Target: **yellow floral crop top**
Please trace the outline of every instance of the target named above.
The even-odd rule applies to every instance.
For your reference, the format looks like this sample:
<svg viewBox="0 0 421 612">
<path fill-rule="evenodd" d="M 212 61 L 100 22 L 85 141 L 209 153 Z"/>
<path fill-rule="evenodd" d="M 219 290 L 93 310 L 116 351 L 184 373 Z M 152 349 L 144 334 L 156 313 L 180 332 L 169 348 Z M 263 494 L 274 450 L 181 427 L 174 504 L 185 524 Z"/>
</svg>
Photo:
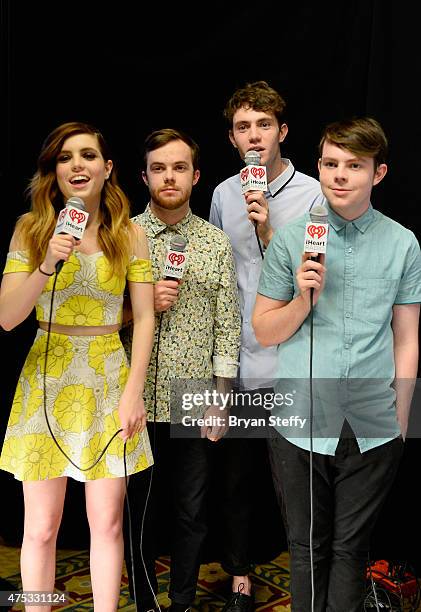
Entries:
<svg viewBox="0 0 421 612">
<path fill-rule="evenodd" d="M 98 326 L 118 324 L 122 321 L 123 292 L 127 281 L 153 283 L 150 260 L 139 259 L 133 255 L 128 265 L 126 277 L 110 275 L 109 264 L 102 251 L 89 255 L 84 254 L 75 250 L 63 267 L 57 278 L 52 315 L 52 322 L 57 324 L 79 326 Z M 27 251 L 14 251 L 8 253 L 4 273 L 21 272 L 32 272 Z M 36 312 L 37 320 L 48 322 L 54 277 L 51 276 L 38 299 L 36 306 Z"/>
</svg>

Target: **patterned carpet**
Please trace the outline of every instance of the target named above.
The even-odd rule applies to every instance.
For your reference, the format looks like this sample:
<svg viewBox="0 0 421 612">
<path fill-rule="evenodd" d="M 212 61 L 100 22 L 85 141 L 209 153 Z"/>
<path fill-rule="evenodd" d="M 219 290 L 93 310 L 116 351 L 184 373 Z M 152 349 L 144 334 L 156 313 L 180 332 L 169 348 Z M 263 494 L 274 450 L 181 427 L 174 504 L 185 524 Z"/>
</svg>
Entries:
<svg viewBox="0 0 421 612">
<path fill-rule="evenodd" d="M 56 588 L 69 594 L 69 603 L 53 610 L 93 611 L 93 604 L 89 574 L 88 551 L 59 550 L 57 554 L 57 565 Z M 288 612 L 290 608 L 288 554 L 283 553 L 272 562 L 256 566 L 253 575 L 256 598 L 256 611 L 261 612 Z M 222 607 L 230 590 L 231 580 L 218 563 L 211 563 L 201 566 L 196 600 L 192 611 L 211 612 Z M 18 588 L 20 587 L 19 560 L 20 549 L 0 545 L 0 575 Z M 161 557 L 157 564 L 157 572 L 160 593 L 158 599 L 161 607 L 167 607 L 170 603 L 167 594 L 169 575 L 169 558 Z M 135 612 L 135 606 L 129 596 L 127 576 L 124 570 L 118 611 Z M 10 610 L 23 610 L 22 606 L 16 606 Z"/>
<path fill-rule="evenodd" d="M 53 608 L 53 610 L 93 611 L 93 603 L 89 573 L 89 560 L 87 551 L 59 550 L 57 554 L 57 566 L 56 589 L 69 595 L 69 603 Z M 283 553 L 271 562 L 255 566 L 253 574 L 253 582 L 255 586 L 256 612 L 290 612 L 289 575 L 289 559 L 287 553 Z M 231 580 L 218 563 L 209 563 L 201 566 L 197 591 L 197 597 L 192 608 L 192 612 L 216 612 L 221 609 L 230 591 Z M 19 560 L 20 548 L 0 546 L 0 576 L 20 590 Z M 168 557 L 161 557 L 157 563 L 157 572 L 159 587 L 158 601 L 163 611 L 171 604 L 167 596 L 170 566 Z M 124 569 L 118 611 L 135 612 L 135 606 L 129 595 L 127 575 Z M 383 604 L 380 609 L 395 610 L 415 611 L 415 606 L 410 605 L 410 599 L 405 598 L 405 604 L 402 608 L 396 599 L 390 608 L 379 592 L 379 596 Z M 23 610 L 23 605 L 14 605 L 9 612 Z M 372 605 L 368 608 L 373 611 L 376 607 Z M 417 612 L 421 612 L 421 607 L 416 607 Z M 0 611 L 8 609 L 0 607 Z"/>
</svg>

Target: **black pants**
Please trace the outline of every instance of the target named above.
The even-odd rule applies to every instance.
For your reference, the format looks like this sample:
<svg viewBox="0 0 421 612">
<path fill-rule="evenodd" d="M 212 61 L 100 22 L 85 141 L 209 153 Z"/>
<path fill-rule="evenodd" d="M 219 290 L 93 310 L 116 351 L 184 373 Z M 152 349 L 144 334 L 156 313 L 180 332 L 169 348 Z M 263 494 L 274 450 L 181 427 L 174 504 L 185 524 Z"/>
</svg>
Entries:
<svg viewBox="0 0 421 612">
<path fill-rule="evenodd" d="M 157 423 L 155 432 L 156 436 L 152 485 L 143 530 L 143 555 L 150 583 L 155 594 L 157 593 L 157 581 L 155 573 L 155 560 L 162 551 L 165 542 L 170 541 L 171 566 L 169 596 L 173 602 L 188 605 L 194 601 L 202 549 L 207 532 L 206 500 L 210 477 L 213 449 L 213 443 L 205 439 L 170 439 L 168 423 Z M 137 601 L 139 610 L 155 607 L 152 593 L 142 564 L 140 551 L 141 521 L 149 485 L 150 469 L 148 473 L 135 475 L 130 478 L 129 495 L 132 518 L 132 531 L 134 570 L 134 577 Z M 127 522 L 125 519 L 125 559 L 128 570 L 130 591 L 133 597 L 133 581 Z M 149 424 L 148 429 L 152 442 L 154 437 L 153 425 Z"/>
<path fill-rule="evenodd" d="M 221 565 L 228 574 L 235 576 L 248 575 L 256 558 L 265 561 L 269 560 L 277 556 L 285 547 L 285 531 L 281 523 L 277 498 L 272 479 L 267 444 L 267 428 L 259 426 L 246 428 L 230 428 L 227 437 L 221 441 L 221 455 L 224 466 L 219 471 L 220 520 L 221 546 Z M 270 412 L 265 411 L 263 398 L 273 394 L 273 387 L 248 390 L 235 390 L 241 397 L 236 396 L 235 403 L 229 414 L 241 417 L 267 419 Z"/>
<path fill-rule="evenodd" d="M 133 568 L 138 610 L 153 608 L 154 602 L 147 576 L 156 595 L 158 588 L 155 572 L 155 560 L 170 549 L 171 563 L 170 597 L 175 603 L 189 604 L 194 600 L 202 550 L 210 522 L 216 533 L 217 547 L 215 553 L 225 571 L 232 575 L 244 575 L 249 572 L 252 554 L 259 559 L 271 559 L 284 549 L 285 536 L 281 523 L 272 479 L 266 443 L 266 439 L 246 438 L 242 437 L 221 439 L 217 443 L 199 439 L 171 439 L 169 423 L 148 424 L 148 430 L 154 451 L 154 463 L 152 483 L 143 530 L 143 556 L 147 571 L 146 577 L 140 553 L 141 522 L 150 481 L 151 469 L 131 476 L 129 483 L 129 497 L 132 519 Z M 134 596 L 132 568 L 127 515 L 124 524 L 125 558 L 128 571 L 130 592 Z M 207 509 L 214 514 L 208 517 Z M 208 497 L 210 485 L 212 496 Z"/>
<path fill-rule="evenodd" d="M 253 508 L 252 504 L 256 491 L 253 476 L 254 465 L 262 451 L 265 451 L 265 440 L 240 438 L 221 440 L 223 467 L 220 471 L 219 488 L 221 502 L 219 517 L 219 522 L 221 537 L 221 565 L 228 574 L 239 576 L 247 575 L 250 571 L 250 544 L 251 520 Z"/>
<path fill-rule="evenodd" d="M 389 491 L 398 468 L 404 445 L 400 438 L 361 454 L 355 438 L 341 438 L 334 457 L 313 453 L 313 504 L 314 514 L 313 537 L 313 552 L 315 599 L 314 612 L 362 612 L 365 586 L 365 565 L 368 557 L 370 536 L 383 503 Z M 309 452 L 299 448 L 279 435 L 269 440 L 270 456 L 275 485 L 283 499 L 287 522 L 290 555 L 292 612 L 308 612 L 311 608 L 310 540 Z"/>
</svg>

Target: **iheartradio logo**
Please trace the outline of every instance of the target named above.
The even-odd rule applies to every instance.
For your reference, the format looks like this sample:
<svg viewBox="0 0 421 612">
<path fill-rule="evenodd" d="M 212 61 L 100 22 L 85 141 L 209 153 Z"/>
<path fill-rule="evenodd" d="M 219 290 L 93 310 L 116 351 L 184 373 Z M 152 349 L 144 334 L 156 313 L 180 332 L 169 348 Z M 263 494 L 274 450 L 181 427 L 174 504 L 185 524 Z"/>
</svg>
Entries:
<svg viewBox="0 0 421 612">
<path fill-rule="evenodd" d="M 323 237 L 327 232 L 325 225 L 313 225 L 309 225 L 309 226 L 307 230 L 309 235 L 313 238 L 319 239 Z"/>
<path fill-rule="evenodd" d="M 267 175 L 265 166 L 250 165 L 243 168 L 240 172 L 240 176 L 241 190 L 243 194 L 247 193 L 249 191 L 258 191 L 265 192 L 267 189 Z"/>
<path fill-rule="evenodd" d="M 251 174 L 257 179 L 261 179 L 265 174 L 265 169 L 261 166 L 253 166 L 251 169 Z"/>
<path fill-rule="evenodd" d="M 62 210 L 61 210 L 60 214 L 59 212 L 57 223 L 58 223 L 62 222 L 67 213 L 67 209 L 66 208 Z"/>
<path fill-rule="evenodd" d="M 168 258 L 172 265 L 179 266 L 183 264 L 185 260 L 185 256 L 181 253 L 175 252 L 171 252 L 168 256 Z"/>
<path fill-rule="evenodd" d="M 247 180 L 249 173 L 249 168 L 247 167 L 240 172 L 240 179 L 243 181 Z"/>
<path fill-rule="evenodd" d="M 326 253 L 329 227 L 327 223 L 315 223 L 311 221 L 306 223 L 304 242 L 304 253 L 309 253 L 313 252 L 322 253 Z"/>
<path fill-rule="evenodd" d="M 78 223 L 78 224 L 84 222 L 86 215 L 81 211 L 77 209 L 73 208 L 69 211 L 69 215 L 72 221 Z"/>
</svg>

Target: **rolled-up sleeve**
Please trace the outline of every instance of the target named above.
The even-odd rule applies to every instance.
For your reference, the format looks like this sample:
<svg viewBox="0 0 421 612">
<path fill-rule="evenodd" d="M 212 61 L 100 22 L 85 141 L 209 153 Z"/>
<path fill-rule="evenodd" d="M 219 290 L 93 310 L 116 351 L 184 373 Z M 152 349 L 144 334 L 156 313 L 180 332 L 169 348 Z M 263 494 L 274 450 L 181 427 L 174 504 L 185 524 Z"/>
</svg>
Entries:
<svg viewBox="0 0 421 612">
<path fill-rule="evenodd" d="M 214 322 L 214 338 L 213 371 L 214 375 L 219 377 L 234 378 L 237 373 L 241 334 L 241 320 L 235 267 L 232 249 L 228 239 L 223 243 L 224 247 L 220 253 L 220 278 L 216 303 L 216 310 Z"/>
<path fill-rule="evenodd" d="M 411 231 L 410 233 L 410 242 L 407 248 L 405 256 L 405 263 L 397 294 L 395 299 L 395 303 L 400 305 L 404 304 L 419 303 L 421 300 L 421 254 L 419 244 L 415 236 Z"/>
</svg>

